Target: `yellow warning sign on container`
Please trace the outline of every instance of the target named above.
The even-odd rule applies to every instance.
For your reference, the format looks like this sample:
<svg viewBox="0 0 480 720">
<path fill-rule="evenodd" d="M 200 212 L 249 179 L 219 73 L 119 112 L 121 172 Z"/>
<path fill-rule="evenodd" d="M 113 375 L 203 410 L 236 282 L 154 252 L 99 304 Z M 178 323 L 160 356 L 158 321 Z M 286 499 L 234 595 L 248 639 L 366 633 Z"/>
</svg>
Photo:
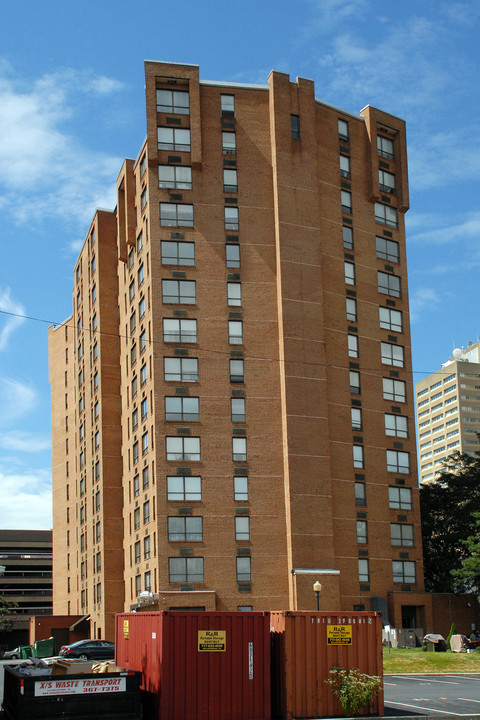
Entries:
<svg viewBox="0 0 480 720">
<path fill-rule="evenodd" d="M 124 620 L 123 623 L 123 631 L 124 639 L 129 639 L 129 620 Z"/>
<path fill-rule="evenodd" d="M 226 630 L 198 630 L 198 652 L 222 652 L 226 651 Z"/>
<path fill-rule="evenodd" d="M 327 645 L 352 645 L 352 625 L 327 625 Z"/>
</svg>

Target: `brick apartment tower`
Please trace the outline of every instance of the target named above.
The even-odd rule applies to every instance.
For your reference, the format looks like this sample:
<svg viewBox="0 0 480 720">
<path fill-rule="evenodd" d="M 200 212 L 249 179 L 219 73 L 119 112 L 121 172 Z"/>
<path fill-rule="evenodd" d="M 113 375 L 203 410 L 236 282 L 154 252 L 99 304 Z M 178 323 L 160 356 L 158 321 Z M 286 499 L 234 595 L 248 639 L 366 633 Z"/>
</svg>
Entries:
<svg viewBox="0 0 480 720">
<path fill-rule="evenodd" d="M 314 82 L 272 71 L 268 86 L 199 81 L 198 66 L 146 62 L 147 137 L 136 161 L 126 160 L 119 176 L 116 211 L 97 211 L 75 268 L 72 318 L 50 331 L 50 376 L 52 388 L 54 514 L 54 613 L 91 614 L 93 635 L 112 638 L 113 613 L 148 601 L 157 608 L 254 609 L 315 609 L 314 581 L 322 581 L 321 609 L 368 609 L 388 606 L 390 623 L 400 627 L 423 625 L 423 576 L 417 484 L 404 222 L 408 198 L 405 122 L 368 106 L 357 116 L 314 99 Z"/>
</svg>

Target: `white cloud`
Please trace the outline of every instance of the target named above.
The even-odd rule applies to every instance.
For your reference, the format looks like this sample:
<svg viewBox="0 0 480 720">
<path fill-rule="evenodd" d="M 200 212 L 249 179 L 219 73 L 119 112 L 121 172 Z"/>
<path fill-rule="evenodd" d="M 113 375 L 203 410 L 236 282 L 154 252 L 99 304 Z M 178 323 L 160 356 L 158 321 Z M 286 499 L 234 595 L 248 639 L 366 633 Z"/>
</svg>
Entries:
<svg viewBox="0 0 480 720">
<path fill-rule="evenodd" d="M 18 302 L 12 299 L 10 293 L 10 288 L 2 289 L 0 286 L 0 311 L 3 311 L 0 317 L 0 351 L 6 348 L 9 339 L 12 333 L 24 322 L 24 318 L 19 316 L 24 315 L 25 311 L 22 305 Z"/>
<path fill-rule="evenodd" d="M 0 433 L 0 448 L 10 451 L 33 453 L 39 452 L 47 450 L 51 447 L 51 441 L 50 437 L 39 433 L 30 433 L 18 430 L 8 432 Z"/>
<path fill-rule="evenodd" d="M 432 218 L 427 215 L 428 221 L 422 222 L 421 215 L 416 217 L 417 226 L 420 231 L 408 235 L 408 242 L 412 243 L 444 245 L 449 244 L 458 246 L 458 240 L 462 241 L 464 247 L 467 241 L 474 241 L 474 252 L 478 252 L 480 236 L 480 212 L 476 212 L 457 223 L 453 223 L 442 227 L 435 227 L 435 220 L 438 224 L 438 218 Z"/>
<path fill-rule="evenodd" d="M 1 208 L 10 212 L 16 223 L 55 216 L 63 218 L 73 217 L 83 223 L 90 219 L 97 205 L 106 204 L 113 208 L 115 204 L 115 180 L 121 165 L 121 159 L 84 147 L 79 140 L 65 129 L 71 122 L 72 130 L 80 95 L 87 98 L 119 91 L 122 86 L 118 81 L 68 69 L 40 77 L 31 86 L 12 78 L 11 69 L 0 63 L 0 181 L 3 197 Z"/>
<path fill-rule="evenodd" d="M 422 314 L 426 311 L 430 313 L 440 305 L 440 297 L 434 288 L 423 287 L 416 290 L 410 294 L 410 319 L 411 323 L 419 322 Z"/>
<path fill-rule="evenodd" d="M 33 388 L 26 384 L 10 378 L 2 377 L 0 380 L 0 425 L 4 426 L 31 412 L 36 405 L 37 401 L 37 393 Z"/>
<path fill-rule="evenodd" d="M 0 467 L 0 495 L 2 499 L 0 505 L 0 527 L 7 529 L 48 529 L 52 527 L 52 505 L 51 482 L 51 470 L 42 469 L 33 471 L 11 473 Z"/>
</svg>

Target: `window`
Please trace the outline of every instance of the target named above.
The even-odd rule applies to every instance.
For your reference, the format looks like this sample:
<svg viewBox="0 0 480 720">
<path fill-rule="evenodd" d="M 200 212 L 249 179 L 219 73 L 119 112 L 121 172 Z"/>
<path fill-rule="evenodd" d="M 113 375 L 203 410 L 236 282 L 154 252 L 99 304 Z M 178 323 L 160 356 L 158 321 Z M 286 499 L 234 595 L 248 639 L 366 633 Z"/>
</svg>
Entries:
<svg viewBox="0 0 480 720">
<path fill-rule="evenodd" d="M 197 342 L 197 321 L 193 319 L 181 319 L 165 318 L 163 322 L 164 342 L 172 342 L 195 343 Z"/>
<path fill-rule="evenodd" d="M 384 307 L 379 307 L 379 319 L 380 327 L 394 332 L 403 332 L 402 312 L 400 311 Z"/>
<path fill-rule="evenodd" d="M 382 378 L 383 386 L 383 399 L 398 402 L 406 402 L 406 383 L 401 380 L 397 380 L 389 378 Z"/>
<path fill-rule="evenodd" d="M 91 291 L 91 299 L 92 303 L 94 303 L 96 299 L 96 285 L 94 284 Z"/>
<path fill-rule="evenodd" d="M 146 298 L 142 297 L 139 302 L 139 319 L 141 319 L 144 317 L 145 313 L 145 299 Z"/>
<path fill-rule="evenodd" d="M 143 284 L 144 280 L 144 268 L 143 263 L 139 266 L 137 275 L 138 281 L 138 287 L 139 287 Z"/>
<path fill-rule="evenodd" d="M 388 488 L 389 502 L 389 507 L 392 509 L 412 510 L 412 492 L 410 488 L 391 486 Z"/>
<path fill-rule="evenodd" d="M 150 537 L 149 535 L 145 537 L 144 536 L 143 545 L 144 559 L 149 559 L 151 555 L 151 546 Z"/>
<path fill-rule="evenodd" d="M 129 300 L 132 301 L 135 295 L 135 282 L 136 281 L 132 280 L 129 286 Z"/>
<path fill-rule="evenodd" d="M 397 210 L 393 207 L 380 203 L 375 203 L 375 221 L 386 225 L 393 228 L 398 228 L 398 223 Z"/>
<path fill-rule="evenodd" d="M 176 90 L 157 89 L 156 94 L 157 112 L 161 112 L 179 114 L 189 114 L 189 92 Z"/>
<path fill-rule="evenodd" d="M 344 271 L 345 283 L 351 285 L 355 285 L 355 267 L 354 263 L 344 261 Z"/>
<path fill-rule="evenodd" d="M 178 280 L 162 279 L 162 299 L 164 303 L 171 303 L 192 304 L 196 304 L 196 285 L 195 281 L 183 280 Z"/>
<path fill-rule="evenodd" d="M 175 227 L 180 226 L 193 227 L 194 225 L 193 212 L 193 204 L 188 204 L 166 203 L 160 202 L 160 226 Z"/>
<path fill-rule="evenodd" d="M 137 575 L 135 578 L 135 592 L 137 597 L 138 597 L 141 591 L 141 575 Z"/>
<path fill-rule="evenodd" d="M 235 539 L 238 541 L 248 541 L 250 538 L 250 533 L 249 516 L 236 516 L 235 519 Z"/>
<path fill-rule="evenodd" d="M 238 184 L 237 169 L 224 169 L 223 174 L 224 192 L 237 192 L 238 188 Z"/>
<path fill-rule="evenodd" d="M 141 402 L 141 421 L 144 422 L 148 415 L 148 400 L 147 398 L 143 398 Z"/>
<path fill-rule="evenodd" d="M 358 567 L 359 581 L 362 583 L 369 583 L 369 559 L 359 558 L 358 561 Z"/>
<path fill-rule="evenodd" d="M 378 258 L 386 260 L 390 262 L 399 262 L 399 243 L 395 241 L 385 238 L 376 235 L 376 255 Z"/>
<path fill-rule="evenodd" d="M 151 571 L 147 571 L 144 575 L 144 587 L 145 591 L 151 591 Z"/>
<path fill-rule="evenodd" d="M 225 229 L 230 230 L 238 230 L 239 226 L 239 216 L 238 207 L 233 207 L 227 206 L 224 208 L 225 224 Z"/>
<path fill-rule="evenodd" d="M 175 461 L 179 460 L 184 461 L 200 461 L 201 457 L 200 452 L 200 437 L 189 437 L 167 436 L 166 439 L 166 459 L 170 461 Z"/>
<path fill-rule="evenodd" d="M 362 410 L 359 408 L 355 408 L 351 407 L 351 423 L 352 429 L 357 430 L 362 430 Z"/>
<path fill-rule="evenodd" d="M 365 485 L 365 483 L 361 482 L 355 482 L 355 505 L 358 505 L 362 507 L 367 504 L 367 495 Z"/>
<path fill-rule="evenodd" d="M 408 422 L 407 417 L 399 415 L 385 414 L 385 434 L 388 436 L 394 436 L 398 437 L 407 438 L 408 436 Z"/>
<path fill-rule="evenodd" d="M 141 560 L 141 546 L 140 541 L 136 541 L 134 545 L 134 553 L 135 563 L 139 563 Z"/>
<path fill-rule="evenodd" d="M 389 159 L 394 159 L 394 147 L 393 140 L 384 136 L 377 135 L 377 146 L 378 154 L 382 157 Z"/>
<path fill-rule="evenodd" d="M 201 486 L 201 476 L 167 476 L 167 499 L 170 501 L 199 501 L 202 499 Z"/>
<path fill-rule="evenodd" d="M 137 312 L 133 311 L 130 317 L 130 334 L 133 334 L 135 330 L 136 324 L 136 313 Z"/>
<path fill-rule="evenodd" d="M 229 332 L 229 344 L 243 344 L 243 325 L 242 321 L 234 321 L 230 320 L 228 324 Z"/>
<path fill-rule="evenodd" d="M 350 168 L 350 159 L 349 157 L 344 155 L 340 155 L 339 157 L 340 173 L 341 176 L 346 178 L 350 178 L 351 177 Z"/>
<path fill-rule="evenodd" d="M 342 211 L 345 213 L 352 214 L 352 196 L 350 192 L 341 189 L 341 201 Z"/>
<path fill-rule="evenodd" d="M 235 132 L 228 132 L 222 131 L 222 148 L 223 154 L 229 154 L 233 155 L 236 154 L 236 136 Z"/>
<path fill-rule="evenodd" d="M 130 362 L 132 366 L 136 363 L 137 355 L 137 351 L 136 344 L 134 343 L 131 348 L 130 351 Z"/>
<path fill-rule="evenodd" d="M 235 501 L 248 501 L 248 476 L 234 476 L 234 497 Z"/>
<path fill-rule="evenodd" d="M 348 349 L 348 357 L 358 358 L 359 356 L 358 341 L 358 337 L 355 335 L 350 335 L 350 333 L 347 337 Z"/>
<path fill-rule="evenodd" d="M 390 526 L 391 544 L 395 546 L 405 546 L 414 547 L 414 541 L 413 524 L 405 524 L 391 523 Z"/>
<path fill-rule="evenodd" d="M 189 152 L 191 148 L 191 143 L 190 130 L 182 128 L 159 127 L 157 128 L 158 150 L 164 150 L 182 152 Z"/>
<path fill-rule="evenodd" d="M 363 520 L 356 520 L 357 540 L 357 544 L 367 544 L 368 542 L 367 525 L 367 521 Z"/>
<path fill-rule="evenodd" d="M 147 202 L 147 190 L 148 189 L 144 188 L 141 194 L 140 202 L 141 206 L 141 210 L 143 211 L 146 206 Z"/>
<path fill-rule="evenodd" d="M 93 385 L 94 391 L 98 389 L 98 372 L 95 372 L 94 376 L 93 377 Z"/>
<path fill-rule="evenodd" d="M 236 557 L 236 574 L 238 582 L 246 582 L 251 581 L 251 557 Z"/>
<path fill-rule="evenodd" d="M 240 462 L 245 462 L 247 459 L 247 442 L 246 438 L 240 437 L 232 438 L 232 451 L 233 461 Z"/>
<path fill-rule="evenodd" d="M 147 167 L 146 154 L 144 153 L 141 159 L 139 164 L 140 170 L 140 174 L 141 178 L 143 176 L 145 172 Z"/>
<path fill-rule="evenodd" d="M 392 450 L 386 450 L 387 458 L 387 469 L 389 472 L 402 473 L 406 474 L 410 472 L 409 463 L 409 453 L 400 451 Z"/>
<path fill-rule="evenodd" d="M 150 520 L 150 501 L 147 501 L 143 503 L 143 523 L 145 524 L 149 522 Z"/>
<path fill-rule="evenodd" d="M 165 165 L 158 165 L 159 188 L 185 189 L 188 190 L 192 189 L 192 168 L 187 166 Z"/>
<path fill-rule="evenodd" d="M 355 468 L 364 468 L 364 450 L 363 446 L 359 445 L 353 445 L 352 450 L 353 448 L 353 464 Z"/>
<path fill-rule="evenodd" d="M 229 361 L 230 365 L 230 382 L 244 382 L 244 362 L 242 359 L 236 360 L 237 359 L 231 360 Z"/>
<path fill-rule="evenodd" d="M 397 298 L 401 297 L 401 280 L 398 276 L 379 271 L 378 270 L 377 275 L 378 292 Z"/>
<path fill-rule="evenodd" d="M 143 236 L 142 232 L 140 232 L 137 238 L 137 253 L 140 254 L 143 248 Z"/>
<path fill-rule="evenodd" d="M 347 320 L 353 322 L 357 322 L 357 300 L 350 298 L 346 298 L 346 314 Z"/>
<path fill-rule="evenodd" d="M 97 400 L 94 404 L 94 418 L 95 420 L 98 419 L 99 415 L 99 404 Z"/>
<path fill-rule="evenodd" d="M 134 529 L 137 530 L 140 528 L 140 508 L 135 508 L 134 513 Z"/>
<path fill-rule="evenodd" d="M 180 396 L 166 397 L 165 399 L 165 419 L 168 421 L 199 421 L 199 397 Z"/>
<path fill-rule="evenodd" d="M 147 368 L 145 364 L 141 365 L 140 374 L 141 386 L 142 386 L 146 383 L 147 377 Z M 132 393 L 132 398 L 133 396 L 133 391 Z"/>
<path fill-rule="evenodd" d="M 234 95 L 228 94 L 221 94 L 220 98 L 221 104 L 221 112 L 222 116 L 227 117 L 233 117 L 235 109 L 235 99 Z"/>
<path fill-rule="evenodd" d="M 233 244 L 226 244 L 226 266 L 232 268 L 240 268 L 240 249 L 239 245 Z"/>
<path fill-rule="evenodd" d="M 164 377 L 165 381 L 174 382 L 194 382 L 198 381 L 198 358 L 192 358 L 164 357 Z"/>
<path fill-rule="evenodd" d="M 128 256 L 128 267 L 130 271 L 133 267 L 134 263 L 134 251 L 132 247 L 129 251 Z"/>
<path fill-rule="evenodd" d="M 132 431 L 134 431 L 137 429 L 138 425 L 138 410 L 139 409 L 135 408 L 132 413 Z"/>
<path fill-rule="evenodd" d="M 195 266 L 195 245 L 193 242 L 161 241 L 162 264 L 167 265 L 176 265 Z"/>
<path fill-rule="evenodd" d="M 231 418 L 232 422 L 245 422 L 246 418 L 245 409 L 245 398 L 235 398 L 231 398 Z"/>
<path fill-rule="evenodd" d="M 361 391 L 360 386 L 360 373 L 356 371 L 349 371 L 350 392 L 353 394 L 360 394 Z"/>
<path fill-rule="evenodd" d="M 381 363 L 398 367 L 404 367 L 404 349 L 402 346 L 391 344 L 392 343 L 381 342 Z"/>
<path fill-rule="evenodd" d="M 148 488 L 149 484 L 149 470 L 148 466 L 147 466 L 142 469 L 142 488 L 144 491 Z"/>
<path fill-rule="evenodd" d="M 344 120 L 340 119 L 338 119 L 338 134 L 340 139 L 344 141 L 348 142 L 349 138 L 349 129 L 348 122 Z"/>
<path fill-rule="evenodd" d="M 388 193 L 395 193 L 395 175 L 389 172 L 379 169 L 379 186 L 381 191 Z"/>
<path fill-rule="evenodd" d="M 132 392 L 132 399 L 134 399 L 136 397 L 137 393 L 137 384 L 138 386 L 137 376 L 135 375 L 132 380 L 131 386 Z"/>
<path fill-rule="evenodd" d="M 407 583 L 416 584 L 416 569 L 414 561 L 396 561 L 392 561 L 393 583 Z"/>
<path fill-rule="evenodd" d="M 182 516 L 167 517 L 168 529 L 168 542 L 180 542 L 184 541 L 191 542 L 203 541 L 203 528 L 202 517 Z"/>
<path fill-rule="evenodd" d="M 291 137 L 294 139 L 300 139 L 300 121 L 299 116 L 295 114 L 291 114 Z"/>
<path fill-rule="evenodd" d="M 241 306 L 242 302 L 241 295 L 241 283 L 227 282 L 227 290 L 228 306 Z"/>
<path fill-rule="evenodd" d="M 342 226 L 343 244 L 344 249 L 353 249 L 354 245 L 353 238 L 353 228 L 346 226 Z"/>
<path fill-rule="evenodd" d="M 169 582 L 204 582 L 204 558 L 188 557 L 186 558 L 169 558 Z"/>
<path fill-rule="evenodd" d="M 133 457 L 133 462 L 134 464 L 138 463 L 139 457 L 139 445 L 137 440 L 133 445 L 132 453 Z"/>
<path fill-rule="evenodd" d="M 139 495 L 140 491 L 139 482 L 139 478 L 138 474 L 136 474 L 133 479 L 133 483 L 134 497 L 136 497 Z"/>
<path fill-rule="evenodd" d="M 92 330 L 94 333 L 97 329 L 98 323 L 96 314 L 94 314 L 92 318 Z"/>
</svg>

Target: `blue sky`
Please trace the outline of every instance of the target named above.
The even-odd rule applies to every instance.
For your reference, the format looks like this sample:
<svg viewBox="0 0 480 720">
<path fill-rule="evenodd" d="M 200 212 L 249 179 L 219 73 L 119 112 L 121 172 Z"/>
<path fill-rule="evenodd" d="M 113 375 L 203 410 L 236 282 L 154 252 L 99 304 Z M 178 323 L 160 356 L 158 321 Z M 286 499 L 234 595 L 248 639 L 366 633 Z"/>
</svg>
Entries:
<svg viewBox="0 0 480 720">
<path fill-rule="evenodd" d="M 480 147 L 479 48 L 480 4 L 475 0 L 404 0 L 400 3 L 371 0 L 245 0 L 231 4 L 210 0 L 184 0 L 180 5 L 147 1 L 136 4 L 122 0 L 84 0 L 76 4 L 58 0 L 22 1 L 3 4 L 0 37 L 0 349 L 0 528 L 48 528 L 51 524 L 50 392 L 48 380 L 47 329 L 50 322 L 60 322 L 70 315 L 73 265 L 96 206 L 114 209 L 116 178 L 125 157 L 135 157 L 145 136 L 143 59 L 198 63 L 202 79 L 265 84 L 272 69 L 315 80 L 316 97 L 356 113 L 369 103 L 407 121 L 411 208 L 407 215 L 407 228 L 414 380 L 439 368 L 455 347 L 479 339 L 480 206 L 479 201 Z"/>
</svg>

